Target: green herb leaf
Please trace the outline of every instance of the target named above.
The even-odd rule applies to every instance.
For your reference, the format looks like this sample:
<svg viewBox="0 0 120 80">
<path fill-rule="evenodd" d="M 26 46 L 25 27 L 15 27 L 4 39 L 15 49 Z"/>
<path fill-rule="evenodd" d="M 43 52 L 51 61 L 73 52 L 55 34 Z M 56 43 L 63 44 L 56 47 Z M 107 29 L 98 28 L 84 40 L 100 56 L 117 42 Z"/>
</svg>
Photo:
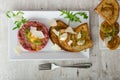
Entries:
<svg viewBox="0 0 120 80">
<path fill-rule="evenodd" d="M 11 18 L 10 13 L 10 11 L 7 11 L 6 14 L 7 17 L 10 18 Z"/>
<path fill-rule="evenodd" d="M 112 35 L 109 33 L 105 33 L 105 37 L 110 37 Z"/>
<path fill-rule="evenodd" d="M 22 23 L 24 23 L 28 21 L 26 19 L 22 19 Z"/>
<path fill-rule="evenodd" d="M 80 14 L 78 15 L 83 16 L 84 19 L 87 19 L 88 17 L 86 13 L 84 12 L 76 12 L 75 15 Z"/>
<path fill-rule="evenodd" d="M 66 19 L 68 19 L 68 24 L 70 25 L 71 22 L 75 21 L 76 22 L 80 22 L 81 23 L 82 22 L 80 18 L 79 17 L 79 16 L 83 16 L 84 19 L 87 19 L 88 17 L 86 13 L 84 12 L 78 12 L 74 13 L 66 10 L 58 10 L 61 12 L 60 16 L 66 15 L 63 17 Z"/>
<path fill-rule="evenodd" d="M 21 11 L 18 11 L 16 15 L 23 14 L 25 14 Z"/>
<path fill-rule="evenodd" d="M 12 16 L 16 16 L 17 15 L 13 12 L 11 12 L 12 14 Z"/>
<path fill-rule="evenodd" d="M 27 34 L 29 33 L 27 32 L 31 31 L 27 28 L 24 29 L 26 35 Z"/>
<path fill-rule="evenodd" d="M 16 27 L 12 28 L 12 30 L 14 30 L 18 28 L 19 27 Z"/>
<path fill-rule="evenodd" d="M 23 16 L 24 13 L 21 11 L 16 12 L 16 13 L 9 11 L 8 12 L 7 10 L 6 15 L 8 18 L 12 18 L 16 20 L 14 21 L 15 27 L 11 29 L 14 30 L 20 28 L 23 24 L 27 22 L 27 18 L 26 20 Z M 18 18 L 19 19 L 20 17 L 20 20 L 18 20 L 17 21 L 17 16 Z"/>
<path fill-rule="evenodd" d="M 35 40 L 34 43 L 37 44 L 42 44 L 42 42 L 41 41 Z"/>
</svg>

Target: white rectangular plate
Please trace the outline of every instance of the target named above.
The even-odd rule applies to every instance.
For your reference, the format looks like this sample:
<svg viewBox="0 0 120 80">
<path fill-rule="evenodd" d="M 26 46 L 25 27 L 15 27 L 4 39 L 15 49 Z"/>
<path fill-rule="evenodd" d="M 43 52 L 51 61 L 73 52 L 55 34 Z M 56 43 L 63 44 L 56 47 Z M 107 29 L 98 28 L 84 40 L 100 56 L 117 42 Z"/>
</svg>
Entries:
<svg viewBox="0 0 120 80">
<path fill-rule="evenodd" d="M 99 34 L 99 48 L 102 49 L 108 49 L 103 41 L 101 39 Z M 100 26 L 101 24 L 104 20 L 100 15 L 99 18 L 99 32 L 100 30 Z M 117 22 L 118 22 L 120 26 L 120 14 L 119 12 L 119 17 Z M 120 45 L 119 47 L 116 49 L 120 49 Z M 120 36 L 120 31 L 118 35 Z M 119 3 L 120 5 L 120 0 Z"/>
<path fill-rule="evenodd" d="M 36 53 L 32 53 L 27 51 L 23 49 L 22 50 L 22 54 L 20 55 L 16 54 L 14 50 L 15 50 L 15 48 L 18 43 L 17 34 L 17 30 L 12 30 L 12 29 L 14 25 L 13 26 L 13 21 L 10 21 L 9 24 L 9 30 L 8 28 L 9 33 L 8 36 L 9 34 L 8 47 L 9 50 L 8 50 L 10 57 L 10 59 L 15 60 L 21 60 L 38 59 L 42 60 L 42 59 L 46 60 L 46 59 L 50 60 L 49 59 L 67 60 L 68 59 L 69 61 L 69 59 L 73 60 L 80 59 L 88 59 L 89 57 L 89 49 L 85 50 L 87 51 L 82 51 L 77 53 L 73 52 L 67 52 L 62 50 L 60 51 L 55 51 L 55 50 L 51 48 L 53 44 L 52 43 L 50 39 L 49 39 L 48 43 L 45 48 L 40 51 Z M 24 17 L 27 19 L 37 20 L 45 24 L 49 30 L 49 21 L 54 18 L 56 19 L 60 19 L 67 23 L 67 21 L 62 17 L 64 16 L 60 16 L 61 12 L 57 11 L 23 11 L 24 13 Z M 84 22 L 88 23 L 89 26 L 89 12 L 87 11 L 83 11 L 81 12 L 86 12 L 87 16 L 88 14 L 88 19 L 84 19 L 81 17 L 80 16 L 82 23 L 86 23 Z M 74 27 L 80 24 L 81 23 L 72 23 L 71 26 Z M 74 10 L 73 12 L 75 12 Z"/>
</svg>

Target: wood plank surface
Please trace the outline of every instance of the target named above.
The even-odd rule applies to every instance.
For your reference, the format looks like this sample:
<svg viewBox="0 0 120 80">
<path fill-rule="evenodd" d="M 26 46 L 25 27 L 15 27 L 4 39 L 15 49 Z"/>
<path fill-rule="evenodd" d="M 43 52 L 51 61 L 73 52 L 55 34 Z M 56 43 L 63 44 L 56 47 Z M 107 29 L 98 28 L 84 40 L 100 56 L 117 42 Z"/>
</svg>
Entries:
<svg viewBox="0 0 120 80">
<path fill-rule="evenodd" d="M 94 9 L 98 3 L 98 0 L 4 0 L 6 1 L 0 0 L 0 80 L 120 80 L 120 50 L 111 51 L 107 50 L 100 50 L 99 47 L 99 39 L 98 41 L 99 35 L 98 16 L 94 10 Z M 8 20 L 5 16 L 5 12 L 8 10 L 40 10 L 58 10 L 58 9 L 77 10 L 86 10 L 90 11 L 90 23 L 92 39 L 94 44 L 93 48 L 91 48 L 90 53 L 90 59 L 85 61 L 78 60 L 76 61 L 70 60 L 72 61 L 58 61 L 54 60 L 48 61 L 34 61 L 15 61 L 13 62 L 9 60 L 8 55 L 8 31 Z M 38 65 L 46 62 L 53 62 L 57 63 L 61 65 L 65 65 L 82 62 L 92 62 L 93 66 L 89 69 L 79 69 L 61 68 L 51 71 L 39 71 L 38 69 Z"/>
</svg>

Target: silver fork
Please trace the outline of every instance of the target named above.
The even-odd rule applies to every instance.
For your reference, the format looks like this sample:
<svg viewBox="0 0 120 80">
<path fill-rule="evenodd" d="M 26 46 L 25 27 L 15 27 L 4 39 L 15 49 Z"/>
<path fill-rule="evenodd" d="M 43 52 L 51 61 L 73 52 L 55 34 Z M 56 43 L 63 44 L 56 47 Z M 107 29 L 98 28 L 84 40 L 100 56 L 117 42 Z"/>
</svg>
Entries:
<svg viewBox="0 0 120 80">
<path fill-rule="evenodd" d="M 54 63 L 46 63 L 44 64 L 40 64 L 39 66 L 39 70 L 53 70 L 57 68 L 90 68 L 92 65 L 92 63 L 80 63 L 66 66 L 61 66 Z"/>
</svg>

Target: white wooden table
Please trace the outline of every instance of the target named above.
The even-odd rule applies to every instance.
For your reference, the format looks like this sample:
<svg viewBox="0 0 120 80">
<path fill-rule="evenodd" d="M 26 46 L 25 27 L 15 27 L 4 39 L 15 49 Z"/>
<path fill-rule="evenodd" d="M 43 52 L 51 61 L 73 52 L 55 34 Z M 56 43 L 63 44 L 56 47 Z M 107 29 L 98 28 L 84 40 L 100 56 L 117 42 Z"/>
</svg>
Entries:
<svg viewBox="0 0 120 80">
<path fill-rule="evenodd" d="M 120 50 L 111 51 L 107 50 L 100 50 L 99 47 L 99 42 L 98 38 L 99 36 L 98 29 L 98 15 L 94 12 L 94 8 L 95 8 L 98 2 L 98 0 L 4 0 L 0 0 L 0 80 L 120 80 Z M 7 22 L 8 20 L 5 16 L 5 12 L 8 10 L 51 10 L 57 10 L 59 9 L 78 10 L 86 10 L 90 11 L 90 22 L 92 39 L 94 43 L 94 45 L 92 49 L 90 51 L 90 59 L 85 61 L 78 60 L 76 61 L 57 61 L 53 60 L 49 61 L 34 61 L 15 61 L 13 62 L 9 61 L 8 56 L 8 34 L 8 26 Z M 38 69 L 38 65 L 45 62 L 55 62 L 59 64 L 64 65 L 76 63 L 81 62 L 92 62 L 93 66 L 89 69 L 71 69 L 69 68 L 65 69 L 63 68 L 57 69 L 53 71 L 39 71 Z"/>
</svg>

